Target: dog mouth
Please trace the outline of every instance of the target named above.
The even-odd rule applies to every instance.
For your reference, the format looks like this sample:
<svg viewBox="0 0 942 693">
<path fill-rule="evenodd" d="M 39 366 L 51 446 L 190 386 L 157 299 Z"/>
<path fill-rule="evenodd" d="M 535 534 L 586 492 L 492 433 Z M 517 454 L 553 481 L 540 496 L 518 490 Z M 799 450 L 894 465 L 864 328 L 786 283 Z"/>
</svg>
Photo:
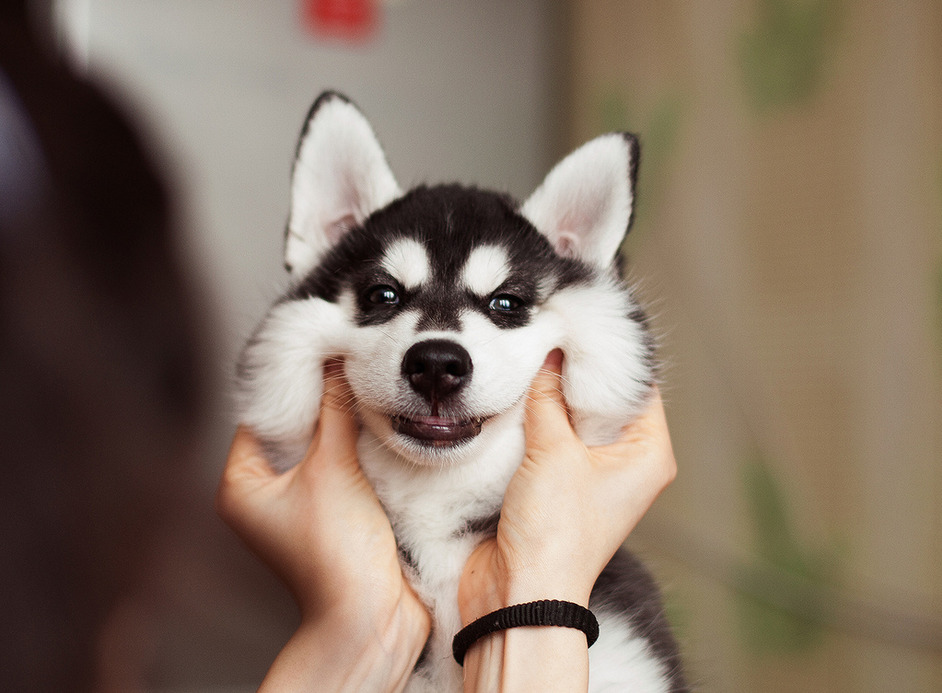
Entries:
<svg viewBox="0 0 942 693">
<path fill-rule="evenodd" d="M 397 433 L 408 436 L 423 445 L 431 447 L 445 447 L 457 445 L 476 437 L 481 431 L 485 419 L 459 419 L 437 416 L 424 416 L 413 418 L 409 418 L 402 416 L 394 416 L 391 420 L 393 430 Z"/>
</svg>

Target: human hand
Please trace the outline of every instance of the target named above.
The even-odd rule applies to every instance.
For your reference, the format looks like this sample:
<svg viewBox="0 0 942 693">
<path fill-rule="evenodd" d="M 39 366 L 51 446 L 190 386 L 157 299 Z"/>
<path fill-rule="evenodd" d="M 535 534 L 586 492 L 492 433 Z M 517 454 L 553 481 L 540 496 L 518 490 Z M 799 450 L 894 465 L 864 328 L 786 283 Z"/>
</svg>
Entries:
<svg viewBox="0 0 942 693">
<path fill-rule="evenodd" d="M 298 465 L 279 475 L 273 470 L 252 433 L 241 426 L 236 433 L 217 495 L 217 511 L 242 539 L 285 583 L 301 609 L 303 650 L 297 657 L 285 657 L 287 647 L 278 658 L 291 660 L 290 682 L 299 683 L 297 675 L 316 671 L 319 658 L 331 671 L 319 671 L 317 681 L 322 690 L 329 690 L 327 674 L 344 668 L 344 662 L 326 655 L 338 643 L 343 643 L 345 656 L 355 652 L 361 660 L 349 662 L 351 667 L 363 663 L 363 649 L 378 645 L 387 656 L 403 659 L 395 665 L 406 677 L 429 635 L 430 616 L 402 575 L 392 528 L 373 490 L 360 468 L 356 453 L 358 426 L 347 406 L 352 398 L 338 362 L 325 367 L 325 389 L 317 428 L 307 454 Z M 286 662 L 277 660 L 265 683 L 275 680 L 271 674 Z M 384 681 L 396 675 L 384 673 Z"/>
<path fill-rule="evenodd" d="M 676 477 L 676 466 L 660 395 L 656 389 L 643 413 L 625 428 L 621 438 L 610 446 L 585 447 L 571 426 L 561 390 L 561 352 L 552 352 L 532 384 L 528 397 L 526 421 L 526 456 L 507 488 L 496 536 L 477 547 L 466 563 L 459 586 L 459 607 L 464 624 L 504 606 L 542 599 L 563 599 L 587 606 L 589 595 L 598 575 L 663 489 Z"/>
</svg>

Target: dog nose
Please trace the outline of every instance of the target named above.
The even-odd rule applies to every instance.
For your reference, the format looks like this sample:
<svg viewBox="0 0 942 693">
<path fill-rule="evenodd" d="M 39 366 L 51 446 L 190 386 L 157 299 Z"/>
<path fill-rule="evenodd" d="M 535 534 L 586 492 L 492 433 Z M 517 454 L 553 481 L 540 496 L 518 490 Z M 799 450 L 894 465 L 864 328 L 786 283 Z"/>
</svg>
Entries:
<svg viewBox="0 0 942 693">
<path fill-rule="evenodd" d="M 415 391 L 431 402 L 436 402 L 460 389 L 469 381 L 473 368 L 470 354 L 460 345 L 451 341 L 439 339 L 433 339 L 416 343 L 407 350 L 402 363 L 402 374 Z"/>
</svg>

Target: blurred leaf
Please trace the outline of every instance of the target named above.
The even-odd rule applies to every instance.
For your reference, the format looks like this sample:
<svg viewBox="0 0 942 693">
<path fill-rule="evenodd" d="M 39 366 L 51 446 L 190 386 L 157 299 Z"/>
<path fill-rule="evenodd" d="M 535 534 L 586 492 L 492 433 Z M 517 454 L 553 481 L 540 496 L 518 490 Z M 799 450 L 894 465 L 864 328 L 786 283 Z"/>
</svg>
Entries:
<svg viewBox="0 0 942 693">
<path fill-rule="evenodd" d="M 758 19 L 754 28 L 740 36 L 737 52 L 746 92 L 755 108 L 761 112 L 807 100 L 814 95 L 820 83 L 824 66 L 839 23 L 839 4 L 834 0 L 757 0 Z"/>
<path fill-rule="evenodd" d="M 646 138 L 649 147 L 654 151 L 665 155 L 671 153 L 675 149 L 681 127 L 684 107 L 681 98 L 675 94 L 667 94 L 654 107 L 648 122 L 646 133 Z"/>
<path fill-rule="evenodd" d="M 762 558 L 781 566 L 792 563 L 795 544 L 792 535 L 791 522 L 784 493 L 765 462 L 758 458 L 743 467 L 743 482 L 756 539 L 757 551 Z"/>
<path fill-rule="evenodd" d="M 837 541 L 832 541 L 827 549 L 809 547 L 798 538 L 788 496 L 772 472 L 772 468 L 759 456 L 743 466 L 743 483 L 750 520 L 754 535 L 756 559 L 755 565 L 742 566 L 740 578 L 745 590 L 740 602 L 740 623 L 744 640 L 751 649 L 760 652 L 796 653 L 806 651 L 820 644 L 825 633 L 821 624 L 808 614 L 803 603 L 803 588 L 833 583 L 841 561 Z M 776 580 L 769 580 L 769 569 L 776 571 Z"/>
<path fill-rule="evenodd" d="M 744 595 L 739 603 L 742 637 L 749 650 L 759 654 L 791 654 L 802 653 L 812 650 L 822 642 L 824 631 L 820 625 L 809 619 L 796 616 L 791 610 L 771 605 L 765 601 Z"/>
<path fill-rule="evenodd" d="M 936 279 L 936 316 L 938 328 L 938 334 L 940 342 L 940 346 L 942 346 L 942 259 L 940 259 Z M 942 163 L 939 164 L 937 181 L 939 194 L 942 200 Z M 940 235 L 942 235 L 942 219 L 939 219 L 939 227 Z"/>
<path fill-rule="evenodd" d="M 625 102 L 618 93 L 613 91 L 604 94 L 600 100 L 599 107 L 599 122 L 601 127 L 600 133 L 623 131 L 630 130 L 627 108 Z"/>
<path fill-rule="evenodd" d="M 639 227 L 643 228 L 653 209 L 657 206 L 661 191 L 666 183 L 664 179 L 666 164 L 676 147 L 684 116 L 684 101 L 678 94 L 666 94 L 642 115 L 629 107 L 629 102 L 614 89 L 605 93 L 599 98 L 598 108 L 600 132 L 627 131 L 638 135 L 641 145 L 641 163 L 639 168 L 633 230 L 627 238 L 622 252 L 629 252 L 637 243 Z"/>
<path fill-rule="evenodd" d="M 938 328 L 939 332 L 940 345 L 942 345 L 942 264 L 941 262 L 937 272 L 936 281 L 936 295 Z"/>
</svg>

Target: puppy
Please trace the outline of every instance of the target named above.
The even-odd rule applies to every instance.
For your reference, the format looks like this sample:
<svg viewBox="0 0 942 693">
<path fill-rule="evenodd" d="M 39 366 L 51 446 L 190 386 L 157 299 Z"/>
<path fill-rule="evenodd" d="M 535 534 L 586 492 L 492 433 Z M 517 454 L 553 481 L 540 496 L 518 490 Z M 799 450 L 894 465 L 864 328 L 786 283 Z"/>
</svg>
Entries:
<svg viewBox="0 0 942 693">
<path fill-rule="evenodd" d="M 421 186 L 405 192 L 397 184 L 371 126 L 354 104 L 338 93 L 326 92 L 315 101 L 303 126 L 293 171 L 284 260 L 293 280 L 246 344 L 238 366 L 237 395 L 240 418 L 262 438 L 274 464 L 283 470 L 300 460 L 311 439 L 322 393 L 324 359 L 341 356 L 362 426 L 358 449 L 361 465 L 388 514 L 398 542 L 404 573 L 434 618 L 431 637 L 408 685 L 407 691 L 461 691 L 461 671 L 451 654 L 451 639 L 461 626 L 456 597 L 460 573 L 472 549 L 495 531 L 505 488 L 524 455 L 523 415 L 527 390 L 549 350 L 564 350 L 563 390 L 578 434 L 589 445 L 611 443 L 648 401 L 657 368 L 644 314 L 621 276 L 618 251 L 632 218 L 639 147 L 635 137 L 617 132 L 592 140 L 561 161 L 522 205 L 501 194 L 459 185 Z M 664 617 L 656 586 L 636 559 L 620 550 L 598 580 L 589 605 L 600 621 L 600 638 L 590 650 L 590 690 L 685 691 L 677 649 Z"/>
</svg>

